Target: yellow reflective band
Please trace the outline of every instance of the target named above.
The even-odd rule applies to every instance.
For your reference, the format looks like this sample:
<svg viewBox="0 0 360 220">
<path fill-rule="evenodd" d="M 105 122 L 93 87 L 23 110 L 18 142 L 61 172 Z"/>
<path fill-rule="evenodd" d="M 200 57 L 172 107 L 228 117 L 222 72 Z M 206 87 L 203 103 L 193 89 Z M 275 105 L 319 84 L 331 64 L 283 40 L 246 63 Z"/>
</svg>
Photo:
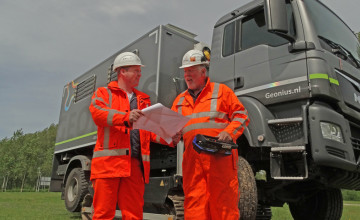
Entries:
<svg viewBox="0 0 360 220">
<path fill-rule="evenodd" d="M 331 83 L 335 84 L 339 86 L 339 81 L 335 79 L 331 78 L 329 78 L 330 83 Z"/>
<path fill-rule="evenodd" d="M 319 73 L 313 73 L 315 74 L 310 74 L 309 77 L 311 79 L 325 79 L 329 80 L 330 83 L 334 84 L 339 86 L 339 81 L 333 78 L 331 78 L 327 75 L 329 74 Z"/>
<path fill-rule="evenodd" d="M 93 135 L 97 134 L 97 131 L 96 131 L 94 132 L 93 132 L 80 136 L 70 139 L 56 143 L 55 142 L 55 146 L 70 142 L 76 140 L 87 137 Z"/>
<path fill-rule="evenodd" d="M 329 79 L 328 74 L 318 73 L 313 73 L 315 74 L 310 74 L 309 77 L 311 79 Z"/>
</svg>

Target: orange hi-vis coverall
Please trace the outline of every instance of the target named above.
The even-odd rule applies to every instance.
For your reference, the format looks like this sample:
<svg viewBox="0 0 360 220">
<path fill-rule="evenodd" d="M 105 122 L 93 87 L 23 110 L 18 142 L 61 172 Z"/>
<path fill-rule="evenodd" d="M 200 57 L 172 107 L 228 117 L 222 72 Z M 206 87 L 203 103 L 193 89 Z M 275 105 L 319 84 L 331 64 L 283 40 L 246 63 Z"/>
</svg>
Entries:
<svg viewBox="0 0 360 220">
<path fill-rule="evenodd" d="M 97 140 L 94 150 L 91 166 L 91 179 L 93 183 L 95 192 L 93 201 L 94 209 L 93 219 L 113 219 L 115 215 L 116 207 L 117 202 L 122 212 L 122 219 L 143 219 L 144 190 L 145 184 L 149 182 L 150 164 L 150 141 L 165 144 L 165 141 L 161 139 L 153 133 L 143 130 L 139 130 L 140 139 L 141 159 L 131 158 L 131 149 L 130 132 L 131 126 L 129 121 L 130 105 L 128 97 L 126 92 L 119 88 L 117 82 L 113 81 L 108 84 L 108 87 L 99 87 L 93 96 L 91 104 L 89 108 L 95 123 L 98 127 Z M 138 109 L 142 109 L 151 105 L 149 96 L 135 89 L 132 91 L 136 94 Z"/>
<path fill-rule="evenodd" d="M 227 219 L 225 220 L 239 219 L 238 199 L 239 199 L 237 171 L 237 166 L 238 154 L 237 150 L 233 150 L 232 155 L 228 156 L 217 154 L 199 153 L 193 149 L 192 142 L 196 134 L 202 134 L 212 136 L 217 136 L 220 132 L 225 131 L 229 133 L 234 141 L 242 134 L 249 121 L 247 112 L 232 90 L 224 84 L 212 83 L 207 77 L 207 83 L 197 98 L 195 102 L 187 89 L 178 96 L 173 103 L 172 110 L 192 119 L 183 127 L 183 138 L 185 146 L 185 151 L 183 157 L 183 188 L 185 196 L 184 208 L 185 210 L 185 219 L 208 220 L 212 219 L 215 220 Z"/>
</svg>

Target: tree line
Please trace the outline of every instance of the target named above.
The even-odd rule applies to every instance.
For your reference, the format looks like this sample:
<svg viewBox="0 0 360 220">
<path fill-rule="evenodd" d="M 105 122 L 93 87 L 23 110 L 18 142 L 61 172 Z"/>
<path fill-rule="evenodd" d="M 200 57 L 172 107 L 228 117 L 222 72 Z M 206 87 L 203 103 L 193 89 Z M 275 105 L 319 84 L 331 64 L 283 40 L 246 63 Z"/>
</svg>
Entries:
<svg viewBox="0 0 360 220">
<path fill-rule="evenodd" d="M 13 136 L 9 138 L 5 138 L 0 141 L 0 177 L 1 191 L 4 191 L 14 189 L 22 191 L 24 190 L 29 191 L 35 191 L 38 180 L 40 176 L 45 177 L 51 177 L 52 163 L 55 142 L 57 127 L 57 125 L 51 124 L 50 126 L 42 131 L 26 134 L 20 129 L 14 132 Z"/>
</svg>

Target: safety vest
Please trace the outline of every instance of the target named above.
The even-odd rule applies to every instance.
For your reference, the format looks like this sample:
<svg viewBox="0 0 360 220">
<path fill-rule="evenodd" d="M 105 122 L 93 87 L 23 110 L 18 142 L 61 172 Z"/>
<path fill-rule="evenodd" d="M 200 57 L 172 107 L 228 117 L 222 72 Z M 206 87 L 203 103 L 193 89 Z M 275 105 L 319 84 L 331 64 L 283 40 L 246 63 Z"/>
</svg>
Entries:
<svg viewBox="0 0 360 220">
<path fill-rule="evenodd" d="M 187 147 L 191 146 L 193 138 L 198 134 L 202 134 L 212 136 L 217 136 L 221 131 L 225 131 L 229 133 L 234 141 L 242 134 L 249 121 L 247 111 L 230 88 L 223 84 L 210 82 L 210 78 L 207 78 L 207 83 L 194 103 L 193 99 L 187 90 L 180 94 L 173 103 L 172 110 L 190 118 L 189 122 L 183 127 L 183 137 L 186 148 Z"/>
<path fill-rule="evenodd" d="M 91 179 L 118 177 L 128 177 L 131 173 L 131 156 L 130 133 L 131 126 L 129 121 L 130 105 L 126 92 L 119 88 L 118 83 L 114 81 L 108 84 L 108 87 L 101 87 L 96 90 L 92 97 L 92 101 L 89 108 L 95 123 L 98 127 L 97 140 L 94 150 L 91 166 Z M 150 163 L 150 141 L 160 143 L 160 138 L 154 134 L 144 130 L 140 130 L 140 136 L 141 156 L 143 166 L 145 183 L 149 183 Z M 137 95 L 138 107 L 140 109 L 150 106 L 150 97 L 144 93 L 134 89 L 133 92 Z"/>
</svg>

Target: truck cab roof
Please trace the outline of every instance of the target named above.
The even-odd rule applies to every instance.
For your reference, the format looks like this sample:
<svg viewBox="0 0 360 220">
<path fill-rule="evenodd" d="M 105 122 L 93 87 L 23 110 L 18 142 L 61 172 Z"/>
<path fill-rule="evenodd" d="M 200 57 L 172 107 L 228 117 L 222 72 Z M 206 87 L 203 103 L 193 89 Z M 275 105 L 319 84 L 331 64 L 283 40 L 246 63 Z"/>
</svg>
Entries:
<svg viewBox="0 0 360 220">
<path fill-rule="evenodd" d="M 228 13 L 219 19 L 216 23 L 214 27 L 215 28 L 229 21 L 242 15 L 247 15 L 248 13 L 258 9 L 264 4 L 264 1 L 262 0 L 254 0 Z"/>
</svg>

